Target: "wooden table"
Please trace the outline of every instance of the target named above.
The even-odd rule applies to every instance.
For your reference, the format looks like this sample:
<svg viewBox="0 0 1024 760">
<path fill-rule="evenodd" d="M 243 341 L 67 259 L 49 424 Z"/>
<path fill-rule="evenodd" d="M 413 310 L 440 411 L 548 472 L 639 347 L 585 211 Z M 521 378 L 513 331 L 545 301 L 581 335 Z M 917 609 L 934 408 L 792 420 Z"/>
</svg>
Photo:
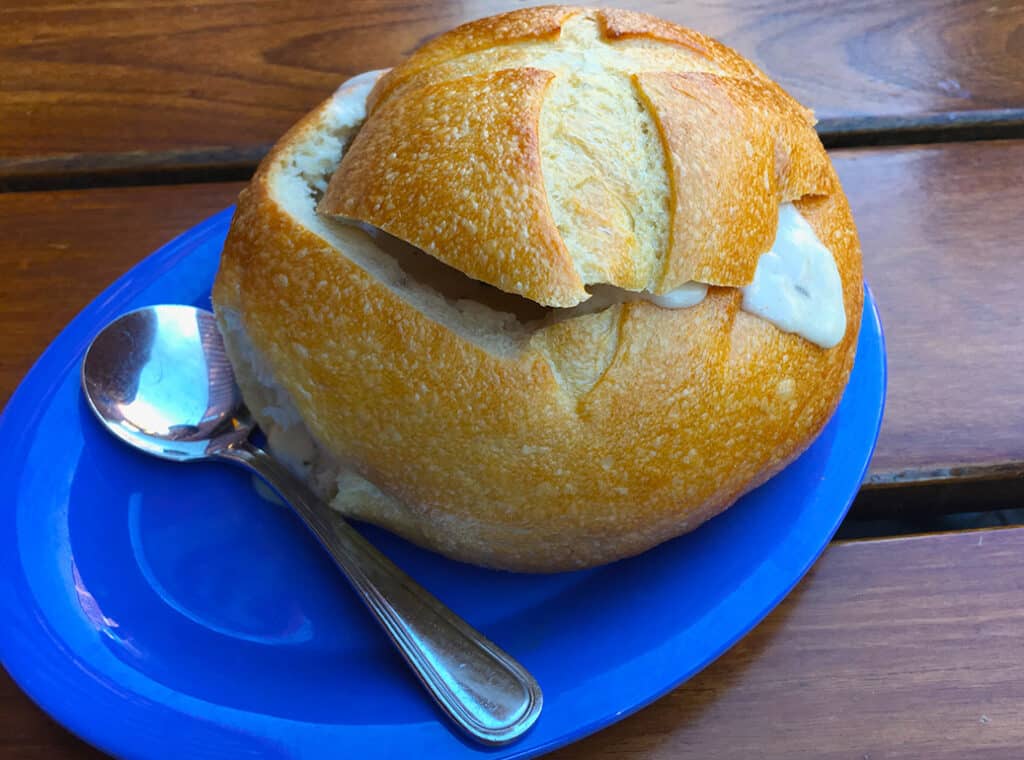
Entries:
<svg viewBox="0 0 1024 760">
<path fill-rule="evenodd" d="M 1024 756 L 1024 528 L 963 529 L 1005 522 L 1024 506 L 1024 229 L 1024 5 L 996 0 L 877 2 L 870 0 L 805 0 L 773 6 L 752 0 L 688 3 L 626 3 L 710 32 L 751 57 L 816 112 L 857 217 L 867 276 L 878 301 L 888 340 L 890 383 L 885 423 L 869 476 L 842 533 L 861 539 L 835 542 L 800 586 L 764 623 L 711 667 L 672 694 L 615 726 L 555 754 L 560 757 L 1017 758 Z M 157 246 L 232 201 L 269 143 L 350 73 L 394 64 L 424 39 L 458 22 L 518 5 L 504 0 L 370 0 L 236 3 L 210 0 L 185 6 L 154 2 L 57 4 L 9 0 L 0 11 L 0 188 L 0 335 L 0 401 L 6 401 L 36 356 L 70 318 L 105 286 Z M 51 722 L 0 671 L 0 758 L 83 758 L 98 754 Z"/>
</svg>

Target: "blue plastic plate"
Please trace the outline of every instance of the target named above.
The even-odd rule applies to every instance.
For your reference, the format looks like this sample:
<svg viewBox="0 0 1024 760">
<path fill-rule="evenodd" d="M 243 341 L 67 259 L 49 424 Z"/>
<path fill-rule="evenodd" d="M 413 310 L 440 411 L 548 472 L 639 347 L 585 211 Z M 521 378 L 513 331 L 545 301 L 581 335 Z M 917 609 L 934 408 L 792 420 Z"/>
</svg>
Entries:
<svg viewBox="0 0 1024 760">
<path fill-rule="evenodd" d="M 885 389 L 884 345 L 874 304 L 868 294 L 855 368 L 838 412 L 812 447 L 793 465 L 701 529 L 630 560 L 591 570 L 543 577 L 493 572 L 449 561 L 372 528 L 365 533 L 421 583 L 528 667 L 544 687 L 545 709 L 536 726 L 516 745 L 481 750 L 450 730 L 326 557 L 290 512 L 258 497 L 245 473 L 216 464 L 176 465 L 139 455 L 103 431 L 85 406 L 79 392 L 79 364 L 90 338 L 110 319 L 139 306 L 170 301 L 205 306 L 232 210 L 225 210 L 170 243 L 114 284 L 72 322 L 38 361 L 8 405 L 1 422 L 0 506 L 0 652 L 5 669 L 42 708 L 84 740 L 115 755 L 180 758 L 267 757 L 465 756 L 526 757 L 555 748 L 621 719 L 700 671 L 758 623 L 802 577 L 834 534 L 861 482 L 878 433 Z"/>
</svg>

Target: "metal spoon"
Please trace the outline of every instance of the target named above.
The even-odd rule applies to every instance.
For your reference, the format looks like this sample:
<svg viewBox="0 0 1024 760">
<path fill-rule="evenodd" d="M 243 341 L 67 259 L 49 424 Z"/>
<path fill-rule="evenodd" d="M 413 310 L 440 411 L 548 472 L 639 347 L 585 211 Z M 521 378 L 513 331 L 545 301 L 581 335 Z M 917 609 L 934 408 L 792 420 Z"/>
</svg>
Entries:
<svg viewBox="0 0 1024 760">
<path fill-rule="evenodd" d="M 538 718 L 543 702 L 539 685 L 520 664 L 453 613 L 385 557 L 272 456 L 248 440 L 255 426 L 241 399 L 213 314 L 188 306 L 166 305 L 143 308 L 116 319 L 95 337 L 82 364 L 82 385 L 89 405 L 108 430 L 127 443 L 150 454 L 174 461 L 225 460 L 245 465 L 260 476 L 289 503 L 335 561 L 432 697 L 455 723 L 475 739 L 488 744 L 506 743 L 520 737 Z"/>
</svg>

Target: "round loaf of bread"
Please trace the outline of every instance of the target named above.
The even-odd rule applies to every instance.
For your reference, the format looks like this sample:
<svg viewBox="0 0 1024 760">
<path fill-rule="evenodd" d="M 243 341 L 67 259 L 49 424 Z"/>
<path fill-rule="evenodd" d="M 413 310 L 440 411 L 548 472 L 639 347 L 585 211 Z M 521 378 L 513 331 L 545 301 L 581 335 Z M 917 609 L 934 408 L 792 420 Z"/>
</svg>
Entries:
<svg viewBox="0 0 1024 760">
<path fill-rule="evenodd" d="M 810 444 L 837 406 L 852 368 L 862 311 L 861 254 L 847 202 L 814 128 L 814 117 L 746 59 L 702 34 L 645 15 L 623 11 L 544 6 L 468 23 L 428 43 L 397 68 L 352 79 L 280 139 L 240 197 L 213 292 L 214 306 L 243 394 L 277 454 L 338 509 L 459 560 L 513 570 L 552 571 L 591 566 L 632 555 L 695 528 L 785 466 Z"/>
</svg>

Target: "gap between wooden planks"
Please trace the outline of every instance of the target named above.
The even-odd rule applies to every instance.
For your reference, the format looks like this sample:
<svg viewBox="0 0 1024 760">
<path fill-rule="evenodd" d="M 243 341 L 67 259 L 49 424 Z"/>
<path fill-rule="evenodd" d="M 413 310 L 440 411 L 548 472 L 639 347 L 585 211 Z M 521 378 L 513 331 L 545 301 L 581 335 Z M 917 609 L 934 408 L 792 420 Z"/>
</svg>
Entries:
<svg viewBox="0 0 1024 760">
<path fill-rule="evenodd" d="M 247 181 L 271 144 L 240 147 L 204 147 L 157 151 L 133 151 L 118 153 L 90 153 L 0 158 L 0 192 L 24 192 L 86 188 L 212 182 Z M 928 144 L 950 142 L 1024 138 L 1024 108 L 980 111 L 969 111 L 928 116 L 844 118 L 826 120 L 818 123 L 817 132 L 826 148 L 840 148 Z"/>
</svg>

